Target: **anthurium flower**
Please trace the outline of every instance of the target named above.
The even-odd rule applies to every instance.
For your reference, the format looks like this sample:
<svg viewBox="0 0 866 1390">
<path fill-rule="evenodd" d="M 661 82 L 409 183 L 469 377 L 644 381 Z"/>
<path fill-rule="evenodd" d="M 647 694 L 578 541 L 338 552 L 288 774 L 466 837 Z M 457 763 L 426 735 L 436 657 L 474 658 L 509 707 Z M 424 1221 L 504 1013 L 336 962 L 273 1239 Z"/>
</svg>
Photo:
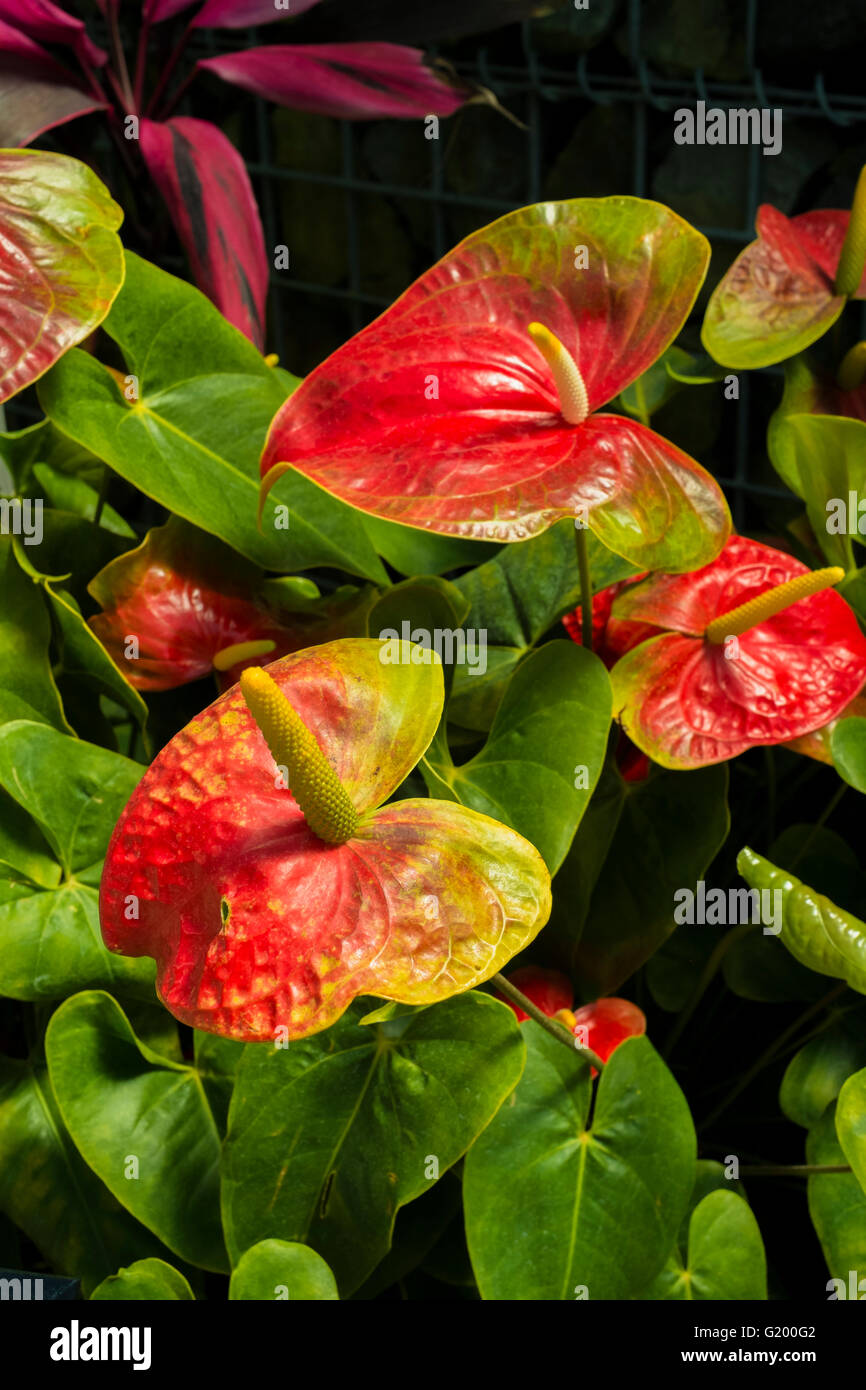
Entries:
<svg viewBox="0 0 866 1390">
<path fill-rule="evenodd" d="M 570 1027 L 576 1039 L 581 1046 L 590 1050 L 605 1063 L 620 1044 L 628 1038 L 646 1034 L 646 1017 L 641 1009 L 630 1001 L 611 996 L 583 1006 L 574 1012 L 566 1010 L 557 1015 L 558 1020 Z M 596 1068 L 591 1068 L 592 1076 L 598 1075 Z"/>
<path fill-rule="evenodd" d="M 840 567 L 811 572 L 791 555 L 737 535 L 730 540 L 718 560 L 693 574 L 679 576 L 656 574 L 614 599 L 613 616 L 666 629 L 623 655 L 612 672 L 615 711 L 631 740 L 656 762 L 670 768 L 693 768 L 729 759 L 753 746 L 781 743 L 818 728 L 840 714 L 866 681 L 866 642 L 852 609 L 831 587 L 845 576 Z"/>
<path fill-rule="evenodd" d="M 608 547 L 644 566 L 676 570 L 707 562 L 718 553 L 730 528 L 727 507 L 717 484 L 689 457 L 636 420 L 600 410 L 665 352 L 689 312 L 707 268 L 708 245 L 698 232 L 661 205 L 629 196 L 539 204 L 511 213 L 466 239 L 410 287 L 395 304 L 312 372 L 274 419 L 262 460 L 263 497 L 287 469 L 295 468 L 334 495 L 370 514 L 437 533 L 513 542 L 537 534 L 562 517 L 579 514 Z"/>
<path fill-rule="evenodd" d="M 552 1018 L 560 1009 L 571 1009 L 574 997 L 573 987 L 570 980 L 561 972 L 529 964 L 509 973 L 508 980 L 547 1016 Z M 513 1009 L 519 1022 L 524 1021 L 530 1017 L 523 1009 L 497 992 L 497 997 L 501 998 Z"/>
<path fill-rule="evenodd" d="M 629 650 L 650 636 L 657 635 L 659 629 L 655 625 L 621 619 L 613 616 L 612 611 L 614 600 L 627 589 L 645 578 L 646 574 L 640 574 L 610 585 L 594 594 L 592 600 L 593 650 L 610 670 L 618 659 Z M 582 645 L 582 605 L 578 605 L 573 611 L 565 615 L 562 620 L 568 634 L 578 645 Z"/>
<path fill-rule="evenodd" d="M 384 804 L 425 752 L 439 723 L 445 693 L 441 665 L 409 642 L 402 645 L 403 664 L 383 664 L 378 639 L 345 639 L 288 656 L 266 668 L 244 671 L 240 682 L 197 717 L 161 751 L 125 808 L 109 845 L 101 886 L 100 912 L 104 940 L 112 951 L 156 958 L 158 988 L 165 1005 L 179 1020 L 204 1030 L 247 1041 L 305 1037 L 330 1026 L 360 993 L 411 1004 L 430 1004 L 487 980 L 535 936 L 548 918 L 551 902 L 549 873 L 536 849 L 513 830 L 460 804 L 419 798 Z"/>
<path fill-rule="evenodd" d="M 593 1052 L 605 1063 L 618 1045 L 628 1037 L 646 1033 L 646 1019 L 643 1011 L 629 1001 L 615 997 L 605 997 L 572 1011 L 573 988 L 568 977 L 558 971 L 535 966 L 525 966 L 511 973 L 507 979 L 545 1014 L 571 1030 L 580 1046 Z M 527 1021 L 529 1015 L 511 1000 L 505 1000 L 514 1011 L 519 1022 Z M 592 1067 L 592 1076 L 597 1075 L 597 1069 Z"/>
<path fill-rule="evenodd" d="M 174 517 L 166 525 L 150 530 L 141 545 L 110 562 L 91 582 L 87 589 L 105 610 L 87 621 L 134 688 L 147 691 L 169 690 L 214 672 L 223 690 L 236 683 L 243 669 L 270 663 L 284 655 L 330 637 L 364 631 L 364 604 L 354 587 L 321 602 L 297 601 L 296 612 L 283 611 L 264 596 L 261 572 L 223 544 Z"/>
<path fill-rule="evenodd" d="M 822 336 L 840 315 L 848 298 L 866 299 L 866 182 L 861 174 L 852 211 L 823 209 L 789 218 L 768 203 L 759 207 L 756 220 L 757 240 L 746 247 L 714 290 L 707 308 L 702 333 L 703 346 L 721 364 L 736 368 L 756 368 L 776 363 L 794 355 Z"/>
</svg>

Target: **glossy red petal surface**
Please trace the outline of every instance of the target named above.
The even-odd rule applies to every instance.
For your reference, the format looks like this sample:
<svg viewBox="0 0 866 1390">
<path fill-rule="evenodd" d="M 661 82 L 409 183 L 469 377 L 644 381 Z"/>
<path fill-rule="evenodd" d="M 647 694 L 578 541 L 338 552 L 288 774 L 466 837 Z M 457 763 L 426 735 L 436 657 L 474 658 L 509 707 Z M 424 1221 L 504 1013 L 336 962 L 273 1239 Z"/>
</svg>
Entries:
<svg viewBox="0 0 866 1390">
<path fill-rule="evenodd" d="M 100 911 L 104 940 L 113 951 L 157 958 L 160 996 L 175 1016 L 199 1028 L 246 1040 L 272 1040 L 279 1025 L 297 1038 L 326 1028 L 360 992 L 416 1003 L 432 1002 L 485 980 L 531 940 L 550 914 L 549 876 L 537 851 L 514 832 L 460 805 L 426 800 L 393 803 L 365 816 L 350 842 L 328 847 L 311 834 L 290 792 L 277 784 L 275 764 L 237 688 L 210 706 L 161 752 L 128 803 L 109 845 L 101 888 Z M 441 667 L 385 666 L 378 661 L 380 642 L 336 642 L 277 662 L 268 669 L 316 736 L 359 809 L 370 810 L 413 766 L 435 731 L 443 700 Z M 136 903 L 137 917 L 127 920 L 128 903 Z"/>
<path fill-rule="evenodd" d="M 753 746 L 787 741 L 817 728 L 836 717 L 861 688 L 866 677 L 866 642 L 850 606 L 832 588 L 803 600 L 741 635 L 729 658 L 726 645 L 712 645 L 699 635 L 711 620 L 807 569 L 790 555 L 736 536 L 717 562 L 689 576 L 655 575 L 614 602 L 630 619 L 661 622 L 679 630 L 654 638 L 624 656 L 613 670 L 614 707 L 628 736 L 653 760 L 671 768 L 690 768 L 726 760 Z"/>
<path fill-rule="evenodd" d="M 91 582 L 89 589 L 105 609 L 87 621 L 135 689 L 155 691 L 171 689 L 211 673 L 216 653 L 237 643 L 263 639 L 275 641 L 274 651 L 263 660 L 271 663 L 304 643 L 263 607 L 252 600 L 252 587 L 226 574 L 219 581 L 200 556 L 183 550 L 164 528 L 155 528 L 138 549 L 117 558 Z M 247 662 L 242 662 L 225 674 L 227 685 L 235 682 Z M 130 647 L 129 638 L 136 638 L 137 647 Z"/>
<path fill-rule="evenodd" d="M 508 974 L 507 979 L 546 1015 L 551 1018 L 561 1009 L 571 1009 L 574 997 L 573 987 L 570 980 L 561 972 L 537 966 L 530 965 L 522 967 Z M 525 1021 L 530 1016 L 523 1010 L 494 991 L 514 1012 L 519 1022 Z"/>
<path fill-rule="evenodd" d="M 619 553 L 639 552 L 650 565 L 665 551 L 671 569 L 717 553 L 729 525 L 725 505 L 716 485 L 695 462 L 645 427 L 616 415 L 592 415 L 579 427 L 562 420 L 553 376 L 526 330 L 532 321 L 542 322 L 566 345 L 581 371 L 592 410 L 612 397 L 654 361 L 677 332 L 702 279 L 706 262 L 704 240 L 666 209 L 638 199 L 613 198 L 538 205 L 509 215 L 467 239 L 412 286 L 395 304 L 312 373 L 275 417 L 262 460 L 262 475 L 283 462 L 297 468 L 334 495 L 374 515 L 442 533 L 505 540 L 523 539 L 583 506 L 597 535 Z M 575 248 L 589 246 L 588 267 L 575 270 Z"/>
<path fill-rule="evenodd" d="M 644 1034 L 646 1030 L 646 1018 L 642 1010 L 629 1001 L 614 997 L 606 997 L 575 1010 L 575 1035 L 579 1036 L 577 1029 L 586 1029 L 584 1045 L 597 1054 L 603 1062 L 607 1062 L 614 1050 L 627 1038 Z"/>
</svg>

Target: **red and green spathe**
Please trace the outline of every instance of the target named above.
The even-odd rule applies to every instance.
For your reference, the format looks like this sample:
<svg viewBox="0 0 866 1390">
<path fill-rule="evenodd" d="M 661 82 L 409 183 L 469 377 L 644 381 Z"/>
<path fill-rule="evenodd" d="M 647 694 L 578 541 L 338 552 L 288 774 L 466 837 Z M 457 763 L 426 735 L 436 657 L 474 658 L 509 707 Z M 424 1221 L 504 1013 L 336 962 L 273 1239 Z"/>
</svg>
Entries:
<svg viewBox="0 0 866 1390">
<path fill-rule="evenodd" d="M 571 1031 L 580 1046 L 593 1052 L 605 1064 L 614 1050 L 627 1038 L 644 1034 L 646 1030 L 646 1017 L 639 1007 L 627 1000 L 611 996 L 583 1005 L 573 1012 L 574 991 L 570 980 L 561 972 L 536 966 L 524 966 L 511 973 L 507 979 L 545 1014 L 561 1023 Z M 520 1023 L 526 1021 L 529 1016 L 513 1002 L 505 1000 L 514 1011 Z M 592 1068 L 592 1076 L 598 1073 Z"/>
<path fill-rule="evenodd" d="M 199 1029 L 246 1041 L 305 1037 L 330 1026 L 359 994 L 410 1004 L 430 1004 L 484 982 L 530 942 L 547 920 L 551 901 L 549 873 L 534 846 L 508 827 L 459 804 L 424 798 L 385 803 L 422 756 L 434 734 L 444 705 L 443 675 L 439 662 L 414 664 L 406 642 L 404 664 L 382 664 L 378 639 L 342 639 L 288 656 L 265 669 L 252 669 L 174 738 L 153 762 L 120 818 L 108 849 L 101 885 L 100 912 L 104 940 L 111 951 L 156 958 L 159 995 L 176 1018 Z"/>
<path fill-rule="evenodd" d="M 662 205 L 628 196 L 539 204 L 511 213 L 466 239 L 410 287 L 395 304 L 314 370 L 275 416 L 261 461 L 262 499 L 286 471 L 294 468 L 340 499 L 376 517 L 443 534 L 506 542 L 529 538 L 563 517 L 579 515 L 608 547 L 646 568 L 692 569 L 717 555 L 731 527 L 726 502 L 716 482 L 692 459 L 640 422 L 601 409 L 656 361 L 675 338 L 697 295 L 708 265 L 709 245 L 697 231 Z"/>
<path fill-rule="evenodd" d="M 616 623 L 628 621 L 635 644 L 617 661 L 612 672 L 614 711 L 629 738 L 652 760 L 668 768 L 688 769 L 728 760 L 754 746 L 783 743 L 818 729 L 838 716 L 862 689 L 866 676 L 866 641 L 851 607 L 831 587 L 845 577 L 840 568 L 811 571 L 788 553 L 736 535 L 713 564 L 688 575 L 656 574 L 623 590 L 613 601 L 610 615 Z"/>
</svg>

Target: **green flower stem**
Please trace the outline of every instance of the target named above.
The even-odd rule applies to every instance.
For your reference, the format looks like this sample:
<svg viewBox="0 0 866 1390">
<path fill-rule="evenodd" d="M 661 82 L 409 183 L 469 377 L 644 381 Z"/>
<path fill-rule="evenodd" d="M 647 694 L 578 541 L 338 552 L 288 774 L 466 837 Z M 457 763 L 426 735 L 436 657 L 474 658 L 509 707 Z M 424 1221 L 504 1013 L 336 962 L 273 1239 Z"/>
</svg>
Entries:
<svg viewBox="0 0 866 1390">
<path fill-rule="evenodd" d="M 517 1005 L 552 1036 L 568 1047 L 570 1051 L 588 1062 L 600 1072 L 604 1069 L 604 1063 L 591 1049 L 579 1047 L 567 1029 L 546 1015 L 501 973 L 497 973 L 489 981 L 512 1003 Z"/>
<path fill-rule="evenodd" d="M 851 210 L 850 220 L 837 268 L 835 280 L 835 291 L 837 295 L 852 297 L 859 287 L 866 264 L 866 166 L 864 166 L 858 179 Z"/>
<path fill-rule="evenodd" d="M 766 1048 L 756 1061 L 739 1079 L 724 1099 L 705 1117 L 700 1126 L 701 1130 L 709 1128 L 716 1120 L 746 1088 L 765 1065 L 776 1059 L 777 1055 L 788 1041 L 797 1033 L 808 1020 L 826 1008 L 845 992 L 849 986 L 842 981 L 808 1008 Z"/>
<path fill-rule="evenodd" d="M 581 526 L 575 526 L 575 542 L 580 582 L 581 602 L 581 623 L 582 645 L 589 651 L 593 651 L 593 598 L 586 528 Z"/>
</svg>

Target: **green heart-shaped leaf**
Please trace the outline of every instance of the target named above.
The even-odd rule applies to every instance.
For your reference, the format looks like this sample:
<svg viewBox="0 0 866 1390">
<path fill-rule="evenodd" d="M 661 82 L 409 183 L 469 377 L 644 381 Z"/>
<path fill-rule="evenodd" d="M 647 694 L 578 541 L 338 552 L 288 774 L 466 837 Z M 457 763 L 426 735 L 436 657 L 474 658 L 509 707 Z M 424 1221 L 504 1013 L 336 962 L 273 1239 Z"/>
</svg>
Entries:
<svg viewBox="0 0 866 1390">
<path fill-rule="evenodd" d="M 85 1294 L 122 1264 L 141 1255 L 160 1255 L 164 1247 L 119 1204 L 78 1153 L 60 1116 L 45 1067 L 3 1057 L 0 1061 L 0 1208 L 24 1231 L 52 1268 L 80 1278 Z"/>
<path fill-rule="evenodd" d="M 121 1204 L 181 1258 L 207 1269 L 223 1272 L 227 1267 L 219 1219 L 218 1195 L 219 1135 L 195 1068 L 174 1063 L 138 1041 L 118 1003 L 107 994 L 92 990 L 67 999 L 54 1013 L 47 1029 L 45 1044 L 51 1082 L 62 1116 L 80 1153 Z"/>
<path fill-rule="evenodd" d="M 468 1247 L 482 1297 L 489 1300 L 607 1300 L 631 1298 L 661 1270 L 685 1210 L 694 1177 L 696 1142 L 688 1105 L 672 1076 L 645 1036 L 626 1040 L 615 1050 L 601 1077 L 591 1123 L 587 1125 L 590 1091 L 588 1067 L 532 1021 L 521 1025 L 527 1044 L 527 1066 L 518 1088 L 470 1150 L 463 1175 Z"/>
<path fill-rule="evenodd" d="M 866 717 L 852 717 L 840 720 L 833 728 L 830 735 L 830 746 L 834 765 L 842 778 L 850 785 L 862 793 L 866 793 Z"/>
<path fill-rule="evenodd" d="M 716 1190 L 703 1197 L 694 1208 L 689 1222 L 687 1252 L 684 1259 L 679 1249 L 670 1257 L 664 1269 L 641 1297 L 654 1300 L 763 1300 L 767 1298 L 766 1258 L 759 1226 L 747 1202 L 735 1192 Z"/>
<path fill-rule="evenodd" d="M 570 642 L 556 640 L 530 655 L 512 676 L 483 749 L 466 763 L 454 767 L 443 739 L 436 739 L 421 764 L 431 795 L 455 800 L 505 823 L 537 845 L 552 875 L 561 865 L 597 782 L 604 759 L 610 722 L 611 692 L 607 673 L 599 658 Z"/>
<path fill-rule="evenodd" d="M 194 1295 L 186 1278 L 172 1266 L 160 1259 L 150 1258 L 137 1261 L 103 1280 L 91 1295 L 91 1301 L 185 1301 L 194 1300 Z"/>
<path fill-rule="evenodd" d="M 16 719 L 0 727 L 0 784 L 16 807 L 17 823 L 30 828 L 0 837 L 0 857 L 12 861 L 0 883 L 0 992 L 19 999 L 58 998 L 83 988 L 102 986 L 152 999 L 154 971 L 150 962 L 121 960 L 107 951 L 100 937 L 97 886 L 107 841 L 118 815 L 143 772 L 141 766 L 113 752 L 61 734 L 48 725 Z M 0 802 L 0 815 L 8 815 L 10 802 Z M 39 847 L 50 846 L 53 858 Z"/>
<path fill-rule="evenodd" d="M 472 1144 L 518 1081 L 525 1057 L 522 1035 L 512 1011 L 489 996 L 473 992 L 442 1002 L 436 1007 L 377 1026 L 360 1027 L 364 1006 L 356 1004 L 326 1033 L 281 1047 L 248 1047 L 239 1068 L 224 1153 L 222 1195 L 226 1241 L 234 1264 L 250 1246 L 271 1237 L 309 1244 L 332 1265 L 344 1298 L 359 1286 L 388 1251 L 398 1209 L 423 1194 Z"/>
<path fill-rule="evenodd" d="M 831 1275 L 841 1282 L 841 1288 L 828 1282 L 825 1288 L 831 1297 L 846 1298 L 853 1296 L 859 1299 L 866 1290 L 866 1265 L 866 1196 L 856 1174 L 843 1173 L 811 1174 L 808 1179 L 808 1196 L 809 1212 Z M 837 1137 L 835 1105 L 830 1105 L 808 1135 L 806 1153 L 808 1164 L 826 1166 L 844 1165 L 847 1160 Z"/>
<path fill-rule="evenodd" d="M 789 1062 L 781 1083 L 779 1097 L 780 1108 L 790 1120 L 808 1129 L 817 1124 L 828 1105 L 835 1100 L 848 1077 L 866 1065 L 866 1037 L 864 1033 L 866 1010 L 858 1009 L 805 1044 Z"/>
<path fill-rule="evenodd" d="M 283 382 L 252 345 L 197 289 L 132 255 L 127 256 L 127 279 L 104 328 L 122 350 L 130 380 L 119 379 L 84 351 L 70 352 L 41 384 L 40 400 L 47 415 L 61 429 L 141 490 L 181 516 L 221 538 L 262 567 L 286 571 L 324 563 L 383 582 L 387 577 L 359 518 L 354 512 L 299 476 L 281 498 L 291 512 L 277 514 L 272 503 L 265 511 L 262 532 L 257 529 L 258 460 L 270 420 L 286 398 Z M 134 391 L 137 399 L 125 399 L 123 390 Z"/>
<path fill-rule="evenodd" d="M 448 708 L 448 720 L 469 729 L 488 731 L 513 671 L 535 645 L 563 615 L 573 610 L 582 598 L 573 522 L 564 520 L 531 540 L 504 546 L 492 559 L 460 576 L 453 584 L 471 603 L 465 626 L 487 634 L 487 672 L 456 670 Z M 585 532 L 593 588 L 598 591 L 637 571 L 634 567 L 603 545 L 591 532 Z"/>
<path fill-rule="evenodd" d="M 52 672 L 49 651 L 51 632 L 50 620 L 41 596 L 19 564 L 15 554 L 12 536 L 0 535 L 0 591 L 4 595 L 0 607 L 0 660 L 2 664 L 4 692 L 9 692 L 30 706 L 52 726 L 70 732 Z"/>
<path fill-rule="evenodd" d="M 862 1069 L 847 1078 L 840 1090 L 836 1107 L 835 1118 L 837 1136 L 843 1151 L 862 1189 L 866 1194 L 866 1069 Z"/>
<path fill-rule="evenodd" d="M 336 1282 L 329 1266 L 315 1251 L 302 1244 L 275 1239 L 269 1239 L 260 1242 L 246 1250 L 233 1270 L 230 1282 L 229 1300 L 275 1300 L 335 1301 L 339 1299 Z"/>
</svg>

